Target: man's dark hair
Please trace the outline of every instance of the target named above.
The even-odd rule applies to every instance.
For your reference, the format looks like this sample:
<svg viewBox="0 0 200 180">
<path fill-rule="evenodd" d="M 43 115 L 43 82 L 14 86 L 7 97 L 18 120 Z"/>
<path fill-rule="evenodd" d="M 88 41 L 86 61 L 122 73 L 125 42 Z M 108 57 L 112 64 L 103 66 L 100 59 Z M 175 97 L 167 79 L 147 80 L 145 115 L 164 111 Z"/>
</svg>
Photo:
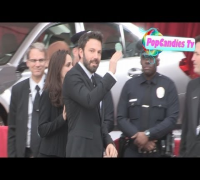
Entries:
<svg viewBox="0 0 200 180">
<path fill-rule="evenodd" d="M 195 43 L 196 45 L 199 41 L 200 43 L 200 35 L 199 35 L 195 37 Z"/>
<path fill-rule="evenodd" d="M 86 33 L 81 36 L 78 42 L 78 48 L 80 48 L 84 50 L 86 43 L 91 39 L 95 39 L 101 42 L 102 45 L 103 39 L 103 34 L 101 32 L 97 31 L 90 31 Z"/>
</svg>

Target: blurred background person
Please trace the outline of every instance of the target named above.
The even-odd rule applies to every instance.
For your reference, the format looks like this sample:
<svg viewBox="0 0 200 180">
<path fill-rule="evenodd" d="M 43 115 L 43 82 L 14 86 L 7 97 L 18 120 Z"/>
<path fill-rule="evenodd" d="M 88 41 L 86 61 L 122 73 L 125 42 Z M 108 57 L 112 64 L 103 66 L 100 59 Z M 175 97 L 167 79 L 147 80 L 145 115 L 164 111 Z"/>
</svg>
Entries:
<svg viewBox="0 0 200 180">
<path fill-rule="evenodd" d="M 100 111 L 102 120 L 105 124 L 109 133 L 114 130 L 114 108 L 112 96 L 110 90 L 105 96 L 103 100 L 100 103 Z M 82 35 L 90 31 L 82 31 L 75 34 L 71 37 L 71 41 L 73 44 L 71 52 L 73 59 L 72 57 L 73 66 L 78 62 L 79 62 L 78 44 L 78 41 Z M 94 73 L 94 77 L 95 77 L 97 83 L 99 83 L 102 78 L 101 76 L 96 73 Z"/>
<path fill-rule="evenodd" d="M 185 107 L 183 118 L 182 126 L 182 130 L 180 146 L 180 156 L 183 157 L 200 157 L 200 112 L 199 114 L 200 108 L 200 77 L 197 78 L 192 80 L 188 83 L 186 92 Z M 200 35 L 195 38 L 195 50 L 192 57 L 193 66 L 194 72 L 200 75 Z"/>
<path fill-rule="evenodd" d="M 45 76 L 44 72 L 46 63 L 47 55 L 46 49 L 43 43 L 36 42 L 31 45 L 27 51 L 25 57 L 27 66 L 31 72 L 31 77 L 20 82 L 13 86 L 12 91 L 10 105 L 8 120 L 8 157 L 37 157 L 39 153 L 40 139 L 37 132 L 39 113 L 39 99 L 43 91 L 44 82 L 45 80 Z"/>
<path fill-rule="evenodd" d="M 63 104 L 62 93 L 62 87 L 64 78 L 66 74 L 72 67 L 72 61 L 71 57 L 68 52 L 69 51 L 63 50 L 58 50 L 52 54 L 49 64 L 48 69 L 47 77 L 45 82 L 44 91 L 41 97 L 40 102 L 39 122 L 38 131 L 39 134 L 42 139 L 41 143 L 40 152 L 40 157 L 65 157 L 68 129 L 68 124 L 66 116 L 66 112 Z"/>
<path fill-rule="evenodd" d="M 78 41 L 82 35 L 88 32 L 89 31 L 81 31 L 77 33 L 72 36 L 71 39 L 70 39 L 73 44 L 71 48 L 71 54 L 73 63 L 73 67 L 78 61 L 79 63 L 80 58 L 79 57 L 78 48 L 79 50 L 78 45 Z"/>
<path fill-rule="evenodd" d="M 59 50 L 65 50 L 69 52 L 70 55 L 70 48 L 68 44 L 64 41 L 63 41 L 58 40 L 50 44 L 48 48 L 47 47 L 47 52 L 48 60 L 46 64 L 46 67 L 48 67 L 49 61 L 50 60 L 53 53 Z"/>
</svg>

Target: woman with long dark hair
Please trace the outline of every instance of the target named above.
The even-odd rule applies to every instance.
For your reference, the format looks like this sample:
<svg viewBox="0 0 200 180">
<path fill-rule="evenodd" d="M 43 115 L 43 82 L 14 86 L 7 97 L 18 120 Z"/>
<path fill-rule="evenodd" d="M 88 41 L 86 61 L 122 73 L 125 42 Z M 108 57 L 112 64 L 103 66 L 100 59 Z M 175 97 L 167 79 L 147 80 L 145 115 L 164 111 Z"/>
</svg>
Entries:
<svg viewBox="0 0 200 180">
<path fill-rule="evenodd" d="M 47 76 L 45 81 L 44 90 L 40 100 L 39 116 L 38 129 L 39 134 L 42 139 L 40 147 L 40 157 L 65 157 L 66 144 L 67 142 L 68 125 L 66 117 L 66 113 L 65 108 L 63 104 L 62 93 L 62 87 L 64 78 L 66 74 L 72 67 L 72 59 L 67 50 L 58 50 L 51 56 L 48 68 Z"/>
</svg>

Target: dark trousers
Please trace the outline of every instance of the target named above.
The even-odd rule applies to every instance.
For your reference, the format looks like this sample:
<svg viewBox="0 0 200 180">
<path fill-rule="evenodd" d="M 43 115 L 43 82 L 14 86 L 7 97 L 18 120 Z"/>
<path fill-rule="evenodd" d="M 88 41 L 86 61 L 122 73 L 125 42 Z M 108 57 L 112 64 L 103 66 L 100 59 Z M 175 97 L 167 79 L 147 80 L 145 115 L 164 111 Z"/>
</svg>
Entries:
<svg viewBox="0 0 200 180">
<path fill-rule="evenodd" d="M 47 155 L 40 153 L 39 152 L 39 157 L 44 158 L 60 158 L 58 156 L 52 155 Z"/>
<path fill-rule="evenodd" d="M 30 148 L 26 148 L 25 151 L 25 157 L 28 158 L 33 158 L 33 156 L 32 152 Z"/>
<path fill-rule="evenodd" d="M 161 157 L 161 154 L 159 152 L 147 153 L 139 153 L 137 149 L 133 150 L 132 148 L 128 147 L 127 147 L 124 153 L 124 156 L 122 156 L 126 158 L 127 157 Z"/>
<path fill-rule="evenodd" d="M 143 153 L 139 152 L 138 148 L 134 143 L 133 145 L 133 141 L 132 140 L 125 150 L 123 157 L 162 157 L 161 154 L 159 147 L 158 145 L 156 149 L 158 150 L 156 152 L 148 153 Z"/>
</svg>

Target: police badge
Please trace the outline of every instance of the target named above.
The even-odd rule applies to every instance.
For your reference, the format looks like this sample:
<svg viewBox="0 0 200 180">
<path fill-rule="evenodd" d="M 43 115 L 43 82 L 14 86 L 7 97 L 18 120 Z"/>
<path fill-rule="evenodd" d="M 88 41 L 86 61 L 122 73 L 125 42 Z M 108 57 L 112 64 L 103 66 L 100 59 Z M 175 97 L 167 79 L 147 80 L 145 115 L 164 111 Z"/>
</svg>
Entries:
<svg viewBox="0 0 200 180">
<path fill-rule="evenodd" d="M 165 94 L 165 89 L 162 87 L 158 87 L 156 93 L 158 98 L 163 98 Z"/>
</svg>

